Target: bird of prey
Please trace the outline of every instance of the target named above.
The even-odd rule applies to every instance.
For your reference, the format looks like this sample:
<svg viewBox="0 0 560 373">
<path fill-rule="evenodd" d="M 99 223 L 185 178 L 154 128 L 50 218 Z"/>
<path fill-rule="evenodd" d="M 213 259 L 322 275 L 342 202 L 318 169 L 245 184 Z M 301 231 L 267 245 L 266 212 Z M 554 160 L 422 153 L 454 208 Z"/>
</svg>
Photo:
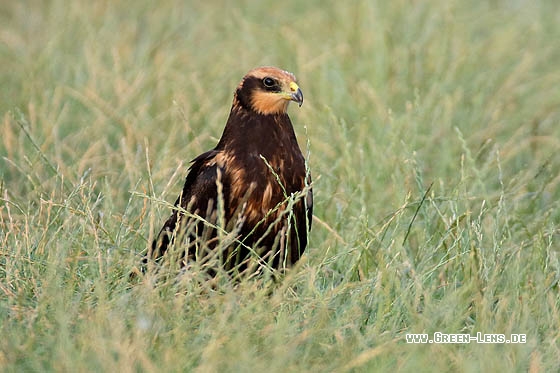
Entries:
<svg viewBox="0 0 560 373">
<path fill-rule="evenodd" d="M 255 272 L 260 268 L 283 269 L 293 264 L 300 258 L 306 247 L 312 214 L 312 195 L 310 176 L 287 111 L 289 102 L 294 100 L 300 107 L 303 102 L 303 95 L 292 73 L 273 67 L 259 67 L 248 72 L 236 88 L 230 113 L 222 135 L 215 148 L 200 155 L 192 160 L 182 192 L 175 203 L 175 209 L 152 244 L 148 257 L 159 260 L 171 251 L 176 253 L 185 267 L 191 260 L 203 264 L 210 263 L 212 258 L 229 273 Z"/>
</svg>

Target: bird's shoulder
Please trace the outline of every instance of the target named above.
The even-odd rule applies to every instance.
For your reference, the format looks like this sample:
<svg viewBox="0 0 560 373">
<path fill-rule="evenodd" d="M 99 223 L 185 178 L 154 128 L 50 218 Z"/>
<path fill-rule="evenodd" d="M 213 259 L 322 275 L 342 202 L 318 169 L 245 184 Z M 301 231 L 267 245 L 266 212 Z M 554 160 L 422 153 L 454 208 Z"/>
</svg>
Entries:
<svg viewBox="0 0 560 373">
<path fill-rule="evenodd" d="M 190 194 L 195 193 L 203 189 L 215 189 L 217 180 L 221 178 L 224 183 L 226 178 L 238 168 L 242 167 L 242 165 L 237 165 L 237 158 L 232 154 L 223 150 L 214 149 L 201 154 L 192 160 L 186 179 L 183 194 Z"/>
<path fill-rule="evenodd" d="M 187 205 L 193 196 L 205 198 L 208 198 L 215 194 L 216 182 L 216 169 L 215 162 L 213 161 L 217 153 L 214 149 L 201 154 L 192 160 L 185 181 L 182 192 L 177 201 L 176 200 L 176 205 L 180 204 Z"/>
</svg>

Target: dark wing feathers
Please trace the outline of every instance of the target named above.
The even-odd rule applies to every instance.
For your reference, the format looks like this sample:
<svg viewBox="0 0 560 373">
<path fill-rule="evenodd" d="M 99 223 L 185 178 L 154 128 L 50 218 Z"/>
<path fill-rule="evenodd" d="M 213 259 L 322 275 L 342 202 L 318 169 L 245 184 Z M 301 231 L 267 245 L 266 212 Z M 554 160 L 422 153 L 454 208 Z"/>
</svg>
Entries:
<svg viewBox="0 0 560 373">
<path fill-rule="evenodd" d="M 184 209 L 188 209 L 196 214 L 202 215 L 208 210 L 208 203 L 216 199 L 217 192 L 216 177 L 216 173 L 217 164 L 211 161 L 217 153 L 214 149 L 204 153 L 192 160 L 184 185 L 183 190 L 175 202 L 175 206 Z M 177 228 L 177 224 L 181 215 L 178 209 L 175 209 L 172 214 L 163 226 L 156 239 L 152 244 L 152 256 L 156 258 L 160 257 L 167 251 L 168 247 L 171 243 L 173 235 Z"/>
</svg>

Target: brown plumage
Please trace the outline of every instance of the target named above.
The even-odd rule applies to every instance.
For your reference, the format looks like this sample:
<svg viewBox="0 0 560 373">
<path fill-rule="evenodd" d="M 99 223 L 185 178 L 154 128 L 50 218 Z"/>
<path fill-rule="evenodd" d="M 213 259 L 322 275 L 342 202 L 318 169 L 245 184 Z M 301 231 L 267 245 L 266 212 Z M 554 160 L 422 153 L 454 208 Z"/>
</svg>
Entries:
<svg viewBox="0 0 560 373">
<path fill-rule="evenodd" d="M 155 259 L 161 258 L 174 244 L 184 264 L 194 259 L 203 264 L 210 263 L 210 258 L 217 258 L 227 271 L 253 271 L 264 266 L 279 269 L 292 265 L 300 258 L 307 244 L 307 235 L 311 225 L 312 207 L 312 192 L 309 186 L 310 178 L 287 111 L 288 103 L 293 100 L 301 106 L 303 102 L 303 95 L 292 74 L 274 67 L 261 67 L 248 72 L 236 89 L 230 114 L 221 138 L 215 148 L 200 155 L 194 159 L 187 175 L 183 190 L 175 203 L 176 209 L 164 225 L 152 246 L 150 256 Z"/>
</svg>

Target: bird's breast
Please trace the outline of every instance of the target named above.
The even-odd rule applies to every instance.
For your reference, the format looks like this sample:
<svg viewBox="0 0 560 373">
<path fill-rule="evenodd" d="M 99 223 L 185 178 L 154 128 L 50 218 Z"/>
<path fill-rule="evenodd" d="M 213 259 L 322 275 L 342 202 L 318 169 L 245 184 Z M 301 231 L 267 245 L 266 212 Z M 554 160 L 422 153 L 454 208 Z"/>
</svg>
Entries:
<svg viewBox="0 0 560 373">
<path fill-rule="evenodd" d="M 276 153 L 264 155 L 261 153 L 244 151 L 246 152 L 223 152 L 216 156 L 216 163 L 224 172 L 229 191 L 229 207 L 230 217 L 233 218 L 241 213 L 246 224 L 254 225 L 265 218 L 274 219 L 285 209 L 284 202 L 291 194 L 302 190 L 305 185 L 305 167 L 303 156 L 295 157 L 289 153 Z"/>
</svg>

